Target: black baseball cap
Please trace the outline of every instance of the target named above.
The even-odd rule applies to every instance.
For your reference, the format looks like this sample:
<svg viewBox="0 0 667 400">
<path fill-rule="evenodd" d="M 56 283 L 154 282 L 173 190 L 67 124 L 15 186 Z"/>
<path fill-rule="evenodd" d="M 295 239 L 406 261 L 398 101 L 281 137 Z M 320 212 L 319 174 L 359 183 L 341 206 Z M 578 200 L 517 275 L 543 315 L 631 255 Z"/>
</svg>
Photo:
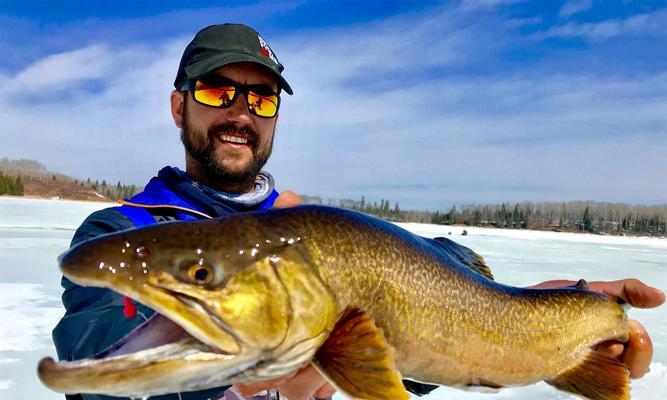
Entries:
<svg viewBox="0 0 667 400">
<path fill-rule="evenodd" d="M 254 30 L 246 25 L 238 24 L 221 24 L 209 26 L 199 31 L 185 49 L 182 57 L 174 84 L 177 90 L 181 90 L 188 80 L 202 77 L 225 65 L 244 62 L 258 64 L 269 70 L 276 78 L 280 88 L 292 96 L 293 92 L 290 86 L 281 74 L 284 68 L 264 39 Z"/>
</svg>

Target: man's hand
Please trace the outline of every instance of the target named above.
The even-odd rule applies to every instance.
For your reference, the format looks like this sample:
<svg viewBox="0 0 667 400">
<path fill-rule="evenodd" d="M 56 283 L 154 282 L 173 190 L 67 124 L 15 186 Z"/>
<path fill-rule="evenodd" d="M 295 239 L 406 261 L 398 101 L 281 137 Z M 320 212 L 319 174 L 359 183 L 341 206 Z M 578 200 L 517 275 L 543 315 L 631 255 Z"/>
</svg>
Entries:
<svg viewBox="0 0 667 400">
<path fill-rule="evenodd" d="M 236 384 L 235 388 L 243 397 L 248 397 L 263 390 L 276 389 L 289 400 L 306 400 L 313 396 L 320 398 L 327 398 L 333 395 L 336 391 L 332 385 L 310 364 L 295 373 L 281 378 L 247 384 Z"/>
<path fill-rule="evenodd" d="M 650 338 L 644 327 L 638 321 L 628 320 L 629 338 L 627 343 L 612 341 L 603 342 L 596 347 L 597 350 L 622 361 L 629 369 L 631 378 L 640 378 L 648 372 L 653 353 L 653 346 Z M 665 294 L 661 291 L 647 285 L 636 279 L 624 279 L 615 281 L 604 282 L 600 281 L 588 283 L 591 290 L 597 291 L 622 300 L 637 308 L 653 308 L 662 305 L 665 301 Z M 533 288 L 549 288 L 573 285 L 577 282 L 560 280 L 546 282 L 533 286 Z"/>
<path fill-rule="evenodd" d="M 275 208 L 287 208 L 297 206 L 301 204 L 301 200 L 299 196 L 295 193 L 291 191 L 285 191 L 280 194 L 276 199 L 273 206 Z"/>
</svg>

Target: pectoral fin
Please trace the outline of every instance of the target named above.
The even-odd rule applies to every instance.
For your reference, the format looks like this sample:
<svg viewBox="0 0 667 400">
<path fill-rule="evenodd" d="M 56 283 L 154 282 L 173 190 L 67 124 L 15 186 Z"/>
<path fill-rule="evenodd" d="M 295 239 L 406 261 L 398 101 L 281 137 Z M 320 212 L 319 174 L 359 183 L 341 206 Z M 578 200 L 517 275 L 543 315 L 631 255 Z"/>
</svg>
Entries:
<svg viewBox="0 0 667 400">
<path fill-rule="evenodd" d="M 344 394 L 355 399 L 408 399 L 409 397 L 402 383 L 400 374 L 395 367 L 391 348 L 385 339 L 381 329 L 377 327 L 371 317 L 367 313 L 355 308 L 346 310 L 337 323 L 333 331 L 322 347 L 318 351 L 315 358 L 314 365 Z"/>
<path fill-rule="evenodd" d="M 618 360 L 609 357 L 596 351 L 592 350 L 580 363 L 564 372 L 552 380 L 547 381 L 547 383 L 561 390 L 581 396 L 591 400 L 630 400 L 629 372 L 626 366 Z"/>
</svg>

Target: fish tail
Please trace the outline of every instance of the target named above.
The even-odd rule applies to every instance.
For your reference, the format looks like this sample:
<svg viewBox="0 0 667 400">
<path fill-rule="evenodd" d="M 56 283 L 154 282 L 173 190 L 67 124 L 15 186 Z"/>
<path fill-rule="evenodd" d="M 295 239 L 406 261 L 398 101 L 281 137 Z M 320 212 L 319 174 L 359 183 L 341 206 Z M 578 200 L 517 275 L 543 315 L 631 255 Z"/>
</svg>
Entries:
<svg viewBox="0 0 667 400">
<path fill-rule="evenodd" d="M 579 363 L 563 372 L 554 378 L 545 382 L 558 389 L 593 400 L 630 400 L 630 380 L 628 368 L 619 361 L 592 349 L 587 356 Z"/>
</svg>

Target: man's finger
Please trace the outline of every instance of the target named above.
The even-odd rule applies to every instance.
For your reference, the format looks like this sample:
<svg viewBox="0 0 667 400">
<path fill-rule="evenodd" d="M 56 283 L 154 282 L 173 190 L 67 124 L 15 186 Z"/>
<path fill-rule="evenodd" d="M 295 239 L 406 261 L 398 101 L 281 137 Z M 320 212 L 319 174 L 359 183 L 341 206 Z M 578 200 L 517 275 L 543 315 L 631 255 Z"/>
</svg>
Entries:
<svg viewBox="0 0 667 400">
<path fill-rule="evenodd" d="M 325 399 L 331 397 L 336 393 L 336 389 L 328 382 L 325 384 L 317 390 L 314 394 L 315 397 L 321 399 Z"/>
<path fill-rule="evenodd" d="M 297 373 L 292 373 L 290 375 L 274 379 L 255 382 L 247 383 L 243 383 L 235 384 L 234 387 L 236 391 L 245 397 L 251 396 L 261 391 L 275 388 L 289 379 Z"/>
<path fill-rule="evenodd" d="M 626 344 L 626 348 L 620 360 L 626 365 L 630 371 L 630 377 L 634 379 L 640 378 L 648 372 L 653 353 L 653 347 L 652 342 L 647 332 L 639 322 L 634 320 L 628 321 L 629 331 L 629 339 Z"/>
<path fill-rule="evenodd" d="M 285 381 L 277 387 L 280 393 L 282 394 L 290 400 L 307 400 L 328 381 L 310 364 L 302 369 L 293 377 Z"/>
<path fill-rule="evenodd" d="M 273 208 L 284 208 L 293 207 L 301 204 L 301 200 L 299 196 L 295 193 L 291 191 L 284 191 L 277 197 L 274 203 Z"/>
<path fill-rule="evenodd" d="M 613 297 L 620 298 L 634 307 L 643 308 L 651 308 L 659 306 L 665 302 L 665 294 L 656 288 L 651 287 L 636 279 L 623 279 L 623 280 L 604 282 L 589 282 L 590 289 L 601 292 Z"/>
<path fill-rule="evenodd" d="M 595 350 L 600 352 L 606 355 L 611 358 L 620 359 L 625 349 L 625 345 L 617 341 L 607 341 L 596 345 Z"/>
</svg>

